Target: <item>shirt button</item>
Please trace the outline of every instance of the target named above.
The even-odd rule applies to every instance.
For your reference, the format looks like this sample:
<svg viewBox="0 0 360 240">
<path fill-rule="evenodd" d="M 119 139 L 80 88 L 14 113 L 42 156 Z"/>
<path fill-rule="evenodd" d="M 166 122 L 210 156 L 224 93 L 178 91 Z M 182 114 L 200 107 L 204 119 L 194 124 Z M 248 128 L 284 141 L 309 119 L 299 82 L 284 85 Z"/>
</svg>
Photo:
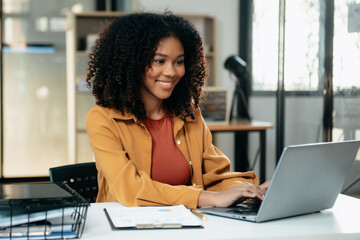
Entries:
<svg viewBox="0 0 360 240">
<path fill-rule="evenodd" d="M 181 143 L 181 141 L 179 140 L 177 140 L 177 144 L 180 145 Z"/>
</svg>

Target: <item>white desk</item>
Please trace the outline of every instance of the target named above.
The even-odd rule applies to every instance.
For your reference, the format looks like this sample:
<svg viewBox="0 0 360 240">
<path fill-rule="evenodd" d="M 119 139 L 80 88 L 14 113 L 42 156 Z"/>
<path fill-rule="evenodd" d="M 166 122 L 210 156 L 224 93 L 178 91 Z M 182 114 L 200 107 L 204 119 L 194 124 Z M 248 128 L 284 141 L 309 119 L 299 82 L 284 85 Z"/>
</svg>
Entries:
<svg viewBox="0 0 360 240">
<path fill-rule="evenodd" d="M 339 195 L 334 208 L 317 213 L 262 223 L 253 223 L 239 220 L 235 220 L 208 215 L 208 221 L 204 223 L 205 228 L 191 229 L 127 230 L 112 231 L 104 212 L 103 207 L 119 203 L 98 203 L 92 204 L 89 208 L 84 231 L 81 239 L 87 240 L 120 239 L 124 239 L 128 240 L 135 239 L 155 240 L 168 239 L 175 240 L 206 239 L 223 240 L 238 239 L 253 239 L 304 240 L 319 239 L 323 240 L 354 239 L 360 239 L 360 199 L 353 198 L 343 195 Z"/>
</svg>

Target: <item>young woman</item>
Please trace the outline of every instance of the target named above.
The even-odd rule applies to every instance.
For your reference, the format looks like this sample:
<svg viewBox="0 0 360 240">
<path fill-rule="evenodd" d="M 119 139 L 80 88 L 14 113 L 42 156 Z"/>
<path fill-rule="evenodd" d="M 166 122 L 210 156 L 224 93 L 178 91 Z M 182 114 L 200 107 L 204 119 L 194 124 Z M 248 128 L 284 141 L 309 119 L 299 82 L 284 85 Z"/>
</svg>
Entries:
<svg viewBox="0 0 360 240">
<path fill-rule="evenodd" d="M 159 205 L 172 205 L 183 204 L 189 208 L 208 206 L 226 207 L 248 198 L 262 199 L 269 183 L 258 186 L 258 181 L 254 172 L 229 172 L 230 162 L 226 156 L 212 144 L 212 136 L 201 115 L 199 104 L 207 75 L 205 56 L 201 39 L 197 31 L 187 20 L 169 13 L 162 14 L 148 13 L 137 13 L 127 15 L 116 19 L 102 31 L 91 53 L 87 78 L 88 85 L 92 87 L 97 105 L 89 111 L 87 118 L 87 129 L 91 147 L 95 156 L 98 173 L 99 192 L 97 202 L 117 201 L 128 206 Z"/>
</svg>

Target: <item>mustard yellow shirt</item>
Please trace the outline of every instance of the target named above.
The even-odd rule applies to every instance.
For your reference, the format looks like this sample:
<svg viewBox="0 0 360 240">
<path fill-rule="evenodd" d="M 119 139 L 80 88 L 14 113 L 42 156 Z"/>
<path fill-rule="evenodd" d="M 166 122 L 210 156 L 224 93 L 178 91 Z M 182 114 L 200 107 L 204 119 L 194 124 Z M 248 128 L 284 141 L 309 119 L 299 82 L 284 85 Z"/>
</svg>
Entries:
<svg viewBox="0 0 360 240">
<path fill-rule="evenodd" d="M 223 153 L 212 144 L 212 136 L 198 108 L 194 120 L 188 118 L 184 121 L 178 117 L 174 117 L 174 140 L 187 161 L 191 171 L 191 186 L 181 185 L 173 186 L 150 179 L 152 140 L 150 134 L 142 123 L 138 124 L 134 115 L 129 113 L 122 115 L 119 110 L 95 106 L 88 112 L 86 123 L 90 144 L 95 157 L 98 176 L 99 191 L 96 202 L 112 202 L 116 201 L 128 206 L 165 205 L 172 205 L 183 204 L 189 208 L 196 208 L 201 189 L 212 191 L 222 191 L 227 189 L 240 181 L 244 181 L 254 184 L 258 184 L 258 180 L 254 172 L 230 172 L 230 161 Z"/>
</svg>

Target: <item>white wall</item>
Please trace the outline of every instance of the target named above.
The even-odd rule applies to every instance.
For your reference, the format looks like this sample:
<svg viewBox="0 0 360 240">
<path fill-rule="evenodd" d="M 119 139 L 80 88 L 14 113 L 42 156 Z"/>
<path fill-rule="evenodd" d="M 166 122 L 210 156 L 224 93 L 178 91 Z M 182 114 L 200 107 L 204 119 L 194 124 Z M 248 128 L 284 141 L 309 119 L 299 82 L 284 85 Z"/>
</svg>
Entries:
<svg viewBox="0 0 360 240">
<path fill-rule="evenodd" d="M 229 96 L 228 103 L 230 103 L 234 86 L 234 82 L 227 70 L 224 69 L 223 64 L 227 57 L 231 55 L 238 54 L 238 29 L 239 27 L 238 22 L 239 0 L 228 0 L 224 1 L 214 0 L 138 0 L 136 8 L 141 11 L 151 11 L 164 12 L 164 10 L 169 10 L 174 13 L 205 14 L 209 15 L 215 18 L 217 23 L 217 53 L 218 57 L 217 62 L 217 74 L 218 86 L 227 88 L 229 91 Z M 233 139 L 233 134 L 217 134 L 216 139 L 216 144 L 232 161 L 234 154 Z"/>
</svg>

